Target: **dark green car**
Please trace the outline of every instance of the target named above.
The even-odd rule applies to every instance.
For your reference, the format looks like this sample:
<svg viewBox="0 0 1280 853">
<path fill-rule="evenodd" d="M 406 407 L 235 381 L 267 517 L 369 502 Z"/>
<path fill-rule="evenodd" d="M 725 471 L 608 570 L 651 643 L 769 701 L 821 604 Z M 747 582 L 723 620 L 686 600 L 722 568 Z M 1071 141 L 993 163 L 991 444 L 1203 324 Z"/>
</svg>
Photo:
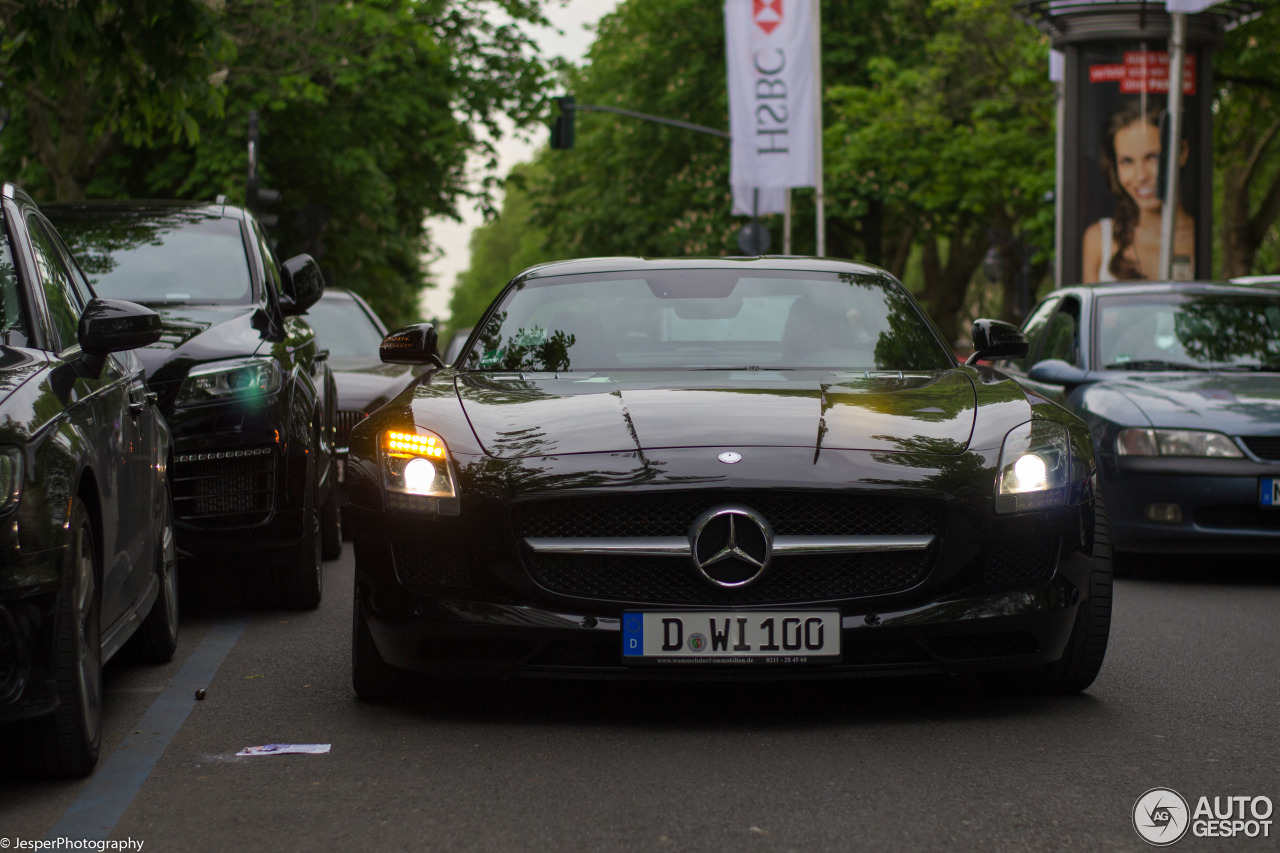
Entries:
<svg viewBox="0 0 1280 853">
<path fill-rule="evenodd" d="M 88 773 L 96 762 L 101 738 L 102 665 L 131 641 L 141 659 L 161 663 L 173 657 L 178 632 L 173 511 L 166 475 L 171 463 L 170 433 L 146 384 L 142 362 L 132 350 L 159 340 L 162 323 L 153 311 L 129 302 L 98 298 L 56 232 L 24 192 L 6 183 L 0 193 L 0 526 L 0 723 L 41 775 L 72 776 Z"/>
</svg>

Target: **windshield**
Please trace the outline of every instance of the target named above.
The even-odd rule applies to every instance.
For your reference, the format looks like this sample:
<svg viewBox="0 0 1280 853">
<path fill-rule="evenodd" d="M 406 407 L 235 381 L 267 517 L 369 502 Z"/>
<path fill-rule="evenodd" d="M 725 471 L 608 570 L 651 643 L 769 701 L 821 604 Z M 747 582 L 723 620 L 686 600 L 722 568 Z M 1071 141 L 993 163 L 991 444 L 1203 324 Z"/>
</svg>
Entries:
<svg viewBox="0 0 1280 853">
<path fill-rule="evenodd" d="M 1250 294 L 1183 293 L 1117 296 L 1098 299 L 1097 338 L 1098 357 L 1104 368 L 1143 370 L 1180 368 L 1197 369 L 1280 369 L 1280 293 Z"/>
<path fill-rule="evenodd" d="M 464 359 L 463 369 L 516 371 L 606 371 L 636 369 L 730 369 L 937 370 L 954 363 L 913 301 L 897 283 L 883 276 L 810 272 L 685 269 L 675 270 L 563 276 L 524 282 L 508 293 Z"/>
<path fill-rule="evenodd" d="M 195 303 L 248 304 L 252 298 L 250 273 L 240 223 L 234 219 L 212 218 L 188 210 L 142 218 L 128 216 L 60 217 L 54 220 L 60 234 L 85 272 L 98 296 L 148 303 Z"/>
<path fill-rule="evenodd" d="M 304 318 L 315 332 L 319 347 L 329 350 L 332 358 L 354 358 L 367 357 L 378 358 L 379 350 L 383 335 L 373 321 L 354 300 L 344 298 L 322 299 L 309 309 Z"/>
</svg>

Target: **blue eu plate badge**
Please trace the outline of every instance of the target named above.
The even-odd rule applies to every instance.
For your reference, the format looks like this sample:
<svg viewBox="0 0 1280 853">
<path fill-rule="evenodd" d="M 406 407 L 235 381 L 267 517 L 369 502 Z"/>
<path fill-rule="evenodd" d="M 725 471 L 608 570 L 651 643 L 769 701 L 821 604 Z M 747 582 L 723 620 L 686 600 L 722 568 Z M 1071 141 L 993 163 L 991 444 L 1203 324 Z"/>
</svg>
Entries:
<svg viewBox="0 0 1280 853">
<path fill-rule="evenodd" d="M 643 616 L 639 613 L 625 613 L 623 620 L 623 650 L 624 656 L 642 656 L 644 647 L 643 638 Z"/>
</svg>

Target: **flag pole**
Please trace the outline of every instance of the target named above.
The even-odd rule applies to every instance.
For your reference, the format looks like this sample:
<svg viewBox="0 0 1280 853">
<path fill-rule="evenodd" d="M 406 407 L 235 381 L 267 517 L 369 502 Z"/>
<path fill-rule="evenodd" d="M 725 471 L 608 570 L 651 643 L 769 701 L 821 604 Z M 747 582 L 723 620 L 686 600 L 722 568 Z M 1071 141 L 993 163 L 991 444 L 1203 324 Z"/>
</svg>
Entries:
<svg viewBox="0 0 1280 853">
<path fill-rule="evenodd" d="M 826 255 L 826 237 L 824 203 L 823 146 L 822 86 L 820 0 L 811 0 L 813 21 L 812 31 L 813 57 L 815 69 L 814 79 L 815 117 L 816 128 L 815 141 L 815 167 L 816 171 L 815 186 L 816 220 L 816 255 L 822 257 Z"/>
<path fill-rule="evenodd" d="M 783 255 L 792 255 L 792 226 L 791 215 L 792 211 L 791 202 L 791 187 L 784 188 L 784 209 L 783 232 Z"/>
</svg>

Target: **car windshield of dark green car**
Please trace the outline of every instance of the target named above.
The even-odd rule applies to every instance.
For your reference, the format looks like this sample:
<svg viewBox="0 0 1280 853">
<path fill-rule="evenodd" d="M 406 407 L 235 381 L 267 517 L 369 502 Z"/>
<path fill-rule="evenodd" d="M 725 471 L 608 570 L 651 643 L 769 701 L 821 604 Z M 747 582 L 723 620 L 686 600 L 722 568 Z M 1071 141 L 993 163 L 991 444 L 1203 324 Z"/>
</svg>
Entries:
<svg viewBox="0 0 1280 853">
<path fill-rule="evenodd" d="M 869 274 L 774 271 L 744 272 L 720 269 L 675 269 L 654 271 L 569 275 L 527 280 L 511 289 L 490 317 L 463 362 L 463 369 L 487 371 L 603 371 L 664 369 L 753 370 L 827 369 L 832 370 L 938 370 L 954 366 L 953 358 L 909 295 L 893 279 Z"/>
<path fill-rule="evenodd" d="M 356 302 L 345 298 L 332 300 L 323 298 L 308 310 L 304 318 L 314 331 L 320 348 L 329 350 L 331 358 L 378 358 L 382 335 L 375 324 Z"/>
<path fill-rule="evenodd" d="M 59 217 L 55 226 L 90 280 L 97 296 L 122 299 L 149 304 L 248 304 L 252 299 L 250 271 L 239 221 L 227 218 L 214 218 L 185 211 L 142 218 L 127 216 Z"/>
<path fill-rule="evenodd" d="M 1106 369 L 1140 371 L 1205 370 L 1280 371 L 1280 294 L 1198 293 L 1181 293 L 1117 295 L 1099 299 L 1095 331 L 1098 363 Z"/>
</svg>

